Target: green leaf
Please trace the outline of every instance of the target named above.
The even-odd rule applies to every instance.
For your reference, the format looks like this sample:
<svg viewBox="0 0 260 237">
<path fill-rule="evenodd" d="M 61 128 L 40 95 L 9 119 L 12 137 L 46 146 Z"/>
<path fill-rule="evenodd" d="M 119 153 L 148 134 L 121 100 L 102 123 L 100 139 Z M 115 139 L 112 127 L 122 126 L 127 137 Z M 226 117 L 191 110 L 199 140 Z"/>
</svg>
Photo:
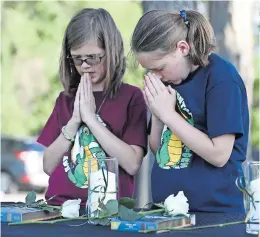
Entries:
<svg viewBox="0 0 260 237">
<path fill-rule="evenodd" d="M 98 200 L 99 204 L 100 205 L 98 205 L 100 209 L 105 210 L 106 208 L 105 204 L 103 203 L 101 199 Z"/>
<path fill-rule="evenodd" d="M 40 210 L 44 210 L 42 211 L 53 213 L 51 212 L 56 212 L 57 209 L 51 207 L 45 206 L 40 208 L 42 209 Z"/>
<path fill-rule="evenodd" d="M 153 203 L 153 205 L 161 208 L 165 208 L 163 204 L 161 203 Z"/>
<path fill-rule="evenodd" d="M 109 214 L 109 215 L 113 215 L 118 213 L 118 201 L 116 200 L 109 200 L 106 204 L 106 206 L 105 204 L 107 210 Z"/>
<path fill-rule="evenodd" d="M 47 202 L 43 199 L 40 199 L 35 202 L 39 205 L 43 205 Z"/>
<path fill-rule="evenodd" d="M 109 211 L 106 209 L 101 209 L 103 210 L 98 210 L 97 214 L 98 218 L 102 218 L 110 216 Z"/>
<path fill-rule="evenodd" d="M 109 226 L 110 224 L 110 220 L 107 218 L 101 218 L 103 219 L 99 219 L 97 220 L 97 224 L 104 226 Z"/>
<path fill-rule="evenodd" d="M 119 200 L 119 205 L 121 205 L 129 209 L 131 209 L 135 208 L 136 204 L 136 200 L 131 198 L 125 197 L 121 198 Z"/>
<path fill-rule="evenodd" d="M 32 191 L 28 193 L 25 199 L 25 203 L 27 204 L 31 204 L 35 202 L 36 200 L 36 193 L 33 191 Z"/>
<path fill-rule="evenodd" d="M 129 209 L 124 206 L 120 205 L 119 208 L 119 215 L 121 219 L 121 220 L 134 221 L 142 217 L 144 215 L 139 214 L 131 209 Z"/>
</svg>

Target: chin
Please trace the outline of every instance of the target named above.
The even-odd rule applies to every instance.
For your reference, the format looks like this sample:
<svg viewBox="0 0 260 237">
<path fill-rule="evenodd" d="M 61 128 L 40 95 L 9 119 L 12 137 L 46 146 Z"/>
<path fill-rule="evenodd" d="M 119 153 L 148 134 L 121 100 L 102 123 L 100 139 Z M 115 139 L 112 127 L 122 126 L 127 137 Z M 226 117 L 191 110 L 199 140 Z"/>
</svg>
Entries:
<svg viewBox="0 0 260 237">
<path fill-rule="evenodd" d="M 171 81 L 172 84 L 177 85 L 181 84 L 182 80 L 179 80 L 175 81 Z"/>
<path fill-rule="evenodd" d="M 100 83 L 100 79 L 96 77 L 92 78 L 91 79 L 92 84 L 99 84 Z"/>
</svg>

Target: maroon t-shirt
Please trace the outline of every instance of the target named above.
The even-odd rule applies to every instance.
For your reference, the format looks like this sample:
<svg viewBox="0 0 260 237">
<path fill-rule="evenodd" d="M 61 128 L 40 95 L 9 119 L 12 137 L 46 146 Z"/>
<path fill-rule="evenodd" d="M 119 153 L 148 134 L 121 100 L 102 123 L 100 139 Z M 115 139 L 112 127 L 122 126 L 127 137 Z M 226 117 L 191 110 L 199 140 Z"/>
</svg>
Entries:
<svg viewBox="0 0 260 237">
<path fill-rule="evenodd" d="M 113 134 L 123 141 L 130 145 L 136 145 L 142 147 L 146 153 L 147 141 L 147 128 L 146 124 L 147 118 L 147 111 L 142 92 L 139 88 L 123 83 L 116 99 L 112 99 L 106 98 L 99 112 L 101 118 Z M 46 194 L 46 201 L 51 197 L 56 196 L 48 203 L 55 205 L 59 205 L 69 199 L 74 199 L 81 198 L 83 206 L 88 196 L 88 192 L 87 188 L 78 188 L 69 178 L 65 167 L 61 161 L 49 178 L 49 185 Z M 40 135 L 37 141 L 47 147 L 53 143 L 60 134 L 62 128 L 70 119 L 72 115 L 75 97 L 68 97 L 62 91 L 56 101 L 54 109 Z M 119 166 L 119 197 L 131 197 L 133 193 L 134 187 L 133 176 L 130 175 Z M 104 99 L 103 92 L 93 92 L 98 109 Z M 70 160 L 70 150 L 63 155 L 68 155 Z"/>
</svg>

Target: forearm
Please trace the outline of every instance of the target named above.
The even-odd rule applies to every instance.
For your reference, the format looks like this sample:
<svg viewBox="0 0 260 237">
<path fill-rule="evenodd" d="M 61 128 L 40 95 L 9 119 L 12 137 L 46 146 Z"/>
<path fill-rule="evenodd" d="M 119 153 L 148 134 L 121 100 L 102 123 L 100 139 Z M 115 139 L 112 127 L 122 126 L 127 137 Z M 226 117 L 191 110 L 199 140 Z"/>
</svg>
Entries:
<svg viewBox="0 0 260 237">
<path fill-rule="evenodd" d="M 159 147 L 161 138 L 162 131 L 164 126 L 163 122 L 159 120 L 156 116 L 152 115 L 152 121 L 151 132 L 149 138 L 149 142 L 150 148 L 154 155 L 157 151 Z"/>
<path fill-rule="evenodd" d="M 225 149 L 220 149 L 214 144 L 214 140 L 211 140 L 207 135 L 191 125 L 185 120 L 176 112 L 171 112 L 169 116 L 162 119 L 164 122 L 176 136 L 180 138 L 180 140 L 194 152 L 202 158 L 211 164 L 217 167 L 222 167 L 228 159 L 230 157 L 225 157 L 226 155 Z"/>
<path fill-rule="evenodd" d="M 51 175 L 51 174 L 55 169 L 59 163 L 60 163 L 65 152 L 72 146 L 72 142 L 66 139 L 63 135 L 64 134 L 60 134 L 58 138 L 45 150 L 43 158 L 43 169 L 46 174 Z M 74 137 L 76 134 L 78 127 L 78 125 L 74 124 L 73 121 L 69 121 L 66 127 L 66 133 L 70 136 Z"/>
<path fill-rule="evenodd" d="M 87 124 L 89 128 L 99 143 L 107 154 L 111 157 L 116 157 L 118 160 L 119 164 L 127 173 L 134 176 L 139 169 L 140 168 L 143 154 L 139 154 L 132 146 L 126 143 L 118 138 L 96 119 L 91 119 Z"/>
</svg>

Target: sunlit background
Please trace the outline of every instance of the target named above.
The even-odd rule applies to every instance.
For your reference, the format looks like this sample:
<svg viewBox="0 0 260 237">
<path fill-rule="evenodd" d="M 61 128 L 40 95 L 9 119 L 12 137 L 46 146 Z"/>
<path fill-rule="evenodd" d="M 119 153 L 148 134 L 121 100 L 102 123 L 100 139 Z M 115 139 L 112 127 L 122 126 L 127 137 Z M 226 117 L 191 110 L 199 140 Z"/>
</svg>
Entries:
<svg viewBox="0 0 260 237">
<path fill-rule="evenodd" d="M 39 192 L 43 192 L 48 182 L 48 178 L 42 171 L 42 154 L 43 148 L 35 144 L 35 140 L 50 115 L 57 97 L 62 88 L 58 77 L 59 58 L 64 31 L 72 16 L 81 9 L 86 7 L 103 8 L 110 12 L 122 34 L 125 47 L 125 54 L 129 54 L 131 34 L 138 20 L 144 12 L 153 9 L 170 9 L 178 11 L 183 8 L 197 9 L 208 17 L 214 27 L 217 39 L 219 53 L 235 64 L 244 79 L 247 89 L 251 114 L 251 130 L 248 159 L 258 159 L 259 153 L 259 6 L 257 1 L 170 1 L 164 2 L 120 1 L 58 1 L 7 1 L 2 3 L 2 15 L 1 22 L 2 34 L 1 39 L 2 43 L 1 60 L 2 64 L 1 123 L 1 186 L 2 200 L 24 200 L 24 195 L 19 196 L 18 192 L 22 190 L 27 191 L 33 188 Z M 143 71 L 140 67 L 136 69 L 129 68 L 126 73 L 124 81 L 142 87 Z M 146 157 L 137 178 L 149 183 L 149 171 L 152 163 L 150 158 Z M 4 195 L 11 192 L 14 196 Z M 149 193 L 146 188 L 143 192 Z M 149 194 L 141 194 L 145 197 Z M 137 191 L 141 188 L 139 184 Z"/>
</svg>

